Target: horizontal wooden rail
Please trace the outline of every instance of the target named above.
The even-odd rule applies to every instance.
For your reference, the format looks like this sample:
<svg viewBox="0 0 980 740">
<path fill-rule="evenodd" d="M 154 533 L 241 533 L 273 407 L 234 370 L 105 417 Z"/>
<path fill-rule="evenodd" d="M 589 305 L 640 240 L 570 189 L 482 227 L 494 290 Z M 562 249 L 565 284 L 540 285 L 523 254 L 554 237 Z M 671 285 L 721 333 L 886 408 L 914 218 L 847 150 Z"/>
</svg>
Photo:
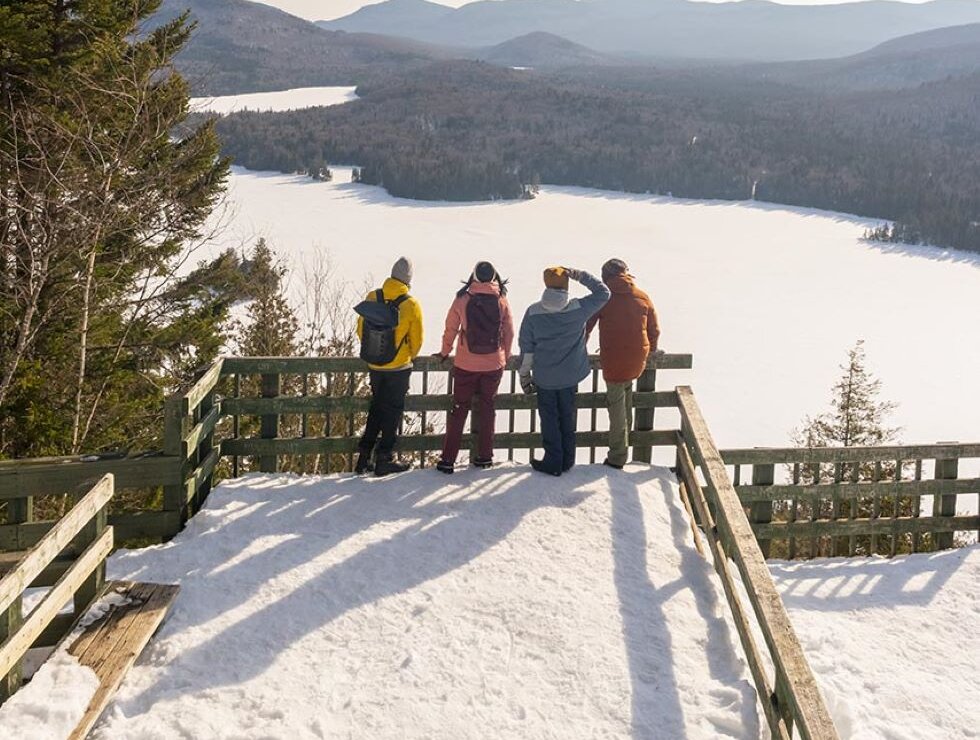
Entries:
<svg viewBox="0 0 980 740">
<path fill-rule="evenodd" d="M 726 567 L 729 558 L 736 565 L 775 670 L 774 681 L 759 681 L 757 668 L 753 672 L 772 733 L 778 737 L 791 737 L 794 728 L 804 740 L 836 740 L 839 736 L 765 561 L 748 519 L 690 388 L 680 386 L 677 390 L 682 420 L 682 446 L 700 468 L 706 483 L 703 491 L 709 505 L 701 511 L 702 523 L 708 527 L 715 544 L 713 548 L 716 569 L 725 583 L 726 593 L 738 594 Z M 735 621 L 746 653 L 750 652 L 753 641 L 744 620 Z M 686 484 L 697 490 L 692 475 L 687 475 Z M 742 609 L 732 606 L 737 618 Z"/>
<path fill-rule="evenodd" d="M 362 397 L 313 395 L 309 396 L 279 396 L 270 398 L 254 397 L 224 398 L 220 403 L 221 412 L 226 415 L 311 414 L 366 412 L 370 405 L 370 398 Z M 406 397 L 405 411 L 449 411 L 452 406 L 452 394 L 410 395 Z M 632 400 L 633 409 L 676 407 L 677 401 L 675 392 L 634 392 Z M 505 394 L 498 397 L 495 403 L 497 411 L 537 409 L 537 399 L 532 395 L 517 395 Z M 604 408 L 607 402 L 605 393 L 586 393 L 577 393 L 576 406 L 581 409 Z"/>
<path fill-rule="evenodd" d="M 128 488 L 149 487 L 178 483 L 181 479 L 179 462 L 173 458 L 161 456 L 113 459 L 83 462 L 77 457 L 49 459 L 42 463 L 18 460 L 10 461 L 0 472 L 0 500 L 22 498 L 28 496 L 59 494 L 69 491 L 88 480 L 96 480 L 107 474 L 114 476 L 116 490 Z"/>
<path fill-rule="evenodd" d="M 273 374 L 311 374 L 322 373 L 367 372 L 367 365 L 362 360 L 355 358 L 321 357 L 225 357 L 222 363 L 220 373 L 224 375 Z M 648 361 L 648 369 L 691 369 L 693 361 L 692 354 L 663 354 L 651 356 Z M 453 368 L 451 359 L 443 361 L 435 357 L 417 357 L 413 364 L 416 371 L 448 371 Z M 518 370 L 519 358 L 513 357 L 507 366 L 507 370 Z M 593 369 L 601 368 L 597 356 L 592 356 L 589 363 Z"/>
<path fill-rule="evenodd" d="M 889 517 L 785 522 L 753 523 L 752 528 L 759 539 L 773 539 L 809 537 L 909 533 L 919 534 L 977 530 L 980 526 L 980 516 Z"/>
<path fill-rule="evenodd" d="M 787 484 L 736 486 L 739 498 L 745 503 L 791 499 L 815 501 L 835 497 L 841 501 L 889 496 L 894 497 L 943 495 L 971 493 L 980 493 L 980 477 L 971 479 L 890 481 L 847 483 L 834 483 L 799 485 Z"/>
<path fill-rule="evenodd" d="M 776 464 L 799 463 L 806 465 L 820 463 L 888 462 L 897 460 L 975 458 L 980 458 L 980 443 L 961 444 L 957 443 L 925 445 L 907 445 L 835 447 L 791 448 L 758 448 L 722 450 L 720 454 L 727 465 L 755 464 Z"/>
<path fill-rule="evenodd" d="M 333 438 L 310 437 L 306 438 L 275 438 L 271 439 L 251 438 L 226 439 L 221 442 L 222 455 L 237 455 L 241 456 L 331 453 L 346 453 L 357 451 L 358 441 L 357 437 L 339 437 Z M 441 450 L 444 438 L 441 434 L 415 434 L 399 437 L 397 449 L 403 451 Z M 500 433 L 496 435 L 496 447 L 522 449 L 541 448 L 541 434 L 523 432 L 519 433 Z M 658 430 L 643 432 L 634 432 L 631 437 L 637 444 L 657 446 L 672 445 L 676 439 L 677 430 Z M 577 432 L 575 445 L 582 447 L 604 445 L 607 439 L 607 432 Z M 463 447 L 473 443 L 472 434 L 463 434 Z"/>
</svg>

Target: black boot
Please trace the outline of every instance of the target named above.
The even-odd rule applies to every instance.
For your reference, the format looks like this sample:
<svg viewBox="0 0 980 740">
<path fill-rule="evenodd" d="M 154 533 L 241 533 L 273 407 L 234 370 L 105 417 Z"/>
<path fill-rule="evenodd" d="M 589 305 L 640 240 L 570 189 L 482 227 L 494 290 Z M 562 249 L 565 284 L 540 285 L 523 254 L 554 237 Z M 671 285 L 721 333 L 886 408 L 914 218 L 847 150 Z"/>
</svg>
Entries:
<svg viewBox="0 0 980 740">
<path fill-rule="evenodd" d="M 436 469 L 440 472 L 447 474 L 454 474 L 454 464 L 440 459 L 436 465 Z"/>
<path fill-rule="evenodd" d="M 530 462 L 531 466 L 535 471 L 558 477 L 561 475 L 561 471 L 557 470 L 553 470 L 545 467 L 543 460 L 538 460 L 532 458 Z"/>
<path fill-rule="evenodd" d="M 371 460 L 371 451 L 360 450 L 354 468 L 354 474 L 362 475 L 374 469 Z"/>
<path fill-rule="evenodd" d="M 403 463 L 394 459 L 392 455 L 378 455 L 376 459 L 374 472 L 376 477 L 381 477 L 397 473 L 405 472 L 411 468 L 410 463 Z"/>
<path fill-rule="evenodd" d="M 490 469 L 493 465 L 493 458 L 483 458 L 477 457 L 472 460 L 472 465 L 477 468 L 482 469 Z"/>
</svg>

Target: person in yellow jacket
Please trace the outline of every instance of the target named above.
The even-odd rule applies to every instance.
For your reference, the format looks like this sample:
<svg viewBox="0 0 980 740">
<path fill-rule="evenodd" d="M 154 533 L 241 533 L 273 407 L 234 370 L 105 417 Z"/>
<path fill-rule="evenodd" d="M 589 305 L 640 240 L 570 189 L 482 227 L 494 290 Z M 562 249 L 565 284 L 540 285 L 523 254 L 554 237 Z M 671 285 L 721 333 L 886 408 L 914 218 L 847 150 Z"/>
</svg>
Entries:
<svg viewBox="0 0 980 740">
<path fill-rule="evenodd" d="M 386 302 L 398 302 L 398 324 L 393 335 L 397 350 L 393 360 L 383 365 L 369 364 L 372 396 L 366 426 L 359 443 L 355 472 L 361 475 L 371 469 L 371 457 L 374 452 L 374 472 L 378 477 L 407 470 L 410 466 L 395 460 L 393 454 L 399 423 L 403 414 L 414 360 L 420 353 L 423 341 L 423 319 L 419 302 L 409 294 L 413 271 L 412 261 L 402 256 L 393 265 L 390 277 L 385 280 L 381 289 Z M 357 329 L 359 338 L 363 337 L 363 319 L 359 317 Z M 368 301 L 377 300 L 377 290 L 365 296 Z"/>
</svg>

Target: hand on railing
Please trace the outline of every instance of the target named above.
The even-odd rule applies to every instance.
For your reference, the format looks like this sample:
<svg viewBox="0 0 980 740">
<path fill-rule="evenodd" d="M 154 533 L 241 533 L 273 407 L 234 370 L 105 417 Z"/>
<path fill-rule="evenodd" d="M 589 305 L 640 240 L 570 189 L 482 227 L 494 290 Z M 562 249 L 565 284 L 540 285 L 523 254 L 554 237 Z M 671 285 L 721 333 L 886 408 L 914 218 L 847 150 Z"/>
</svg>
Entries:
<svg viewBox="0 0 980 740">
<path fill-rule="evenodd" d="M 523 391 L 526 395 L 530 395 L 536 393 L 537 388 L 530 373 L 522 373 L 520 376 L 520 384 Z"/>
</svg>

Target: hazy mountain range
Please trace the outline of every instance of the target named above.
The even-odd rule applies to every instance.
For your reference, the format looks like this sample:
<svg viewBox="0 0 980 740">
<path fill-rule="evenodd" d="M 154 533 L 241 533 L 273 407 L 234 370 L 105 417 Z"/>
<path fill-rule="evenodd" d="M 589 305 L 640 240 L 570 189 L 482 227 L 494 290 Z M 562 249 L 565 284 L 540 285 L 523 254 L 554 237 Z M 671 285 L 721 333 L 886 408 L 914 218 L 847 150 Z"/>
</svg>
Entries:
<svg viewBox="0 0 980 740">
<path fill-rule="evenodd" d="M 816 6 L 782 5 L 762 0 L 724 3 L 689 2 L 685 0 L 482 0 L 455 9 L 423 0 L 388 0 L 379 4 L 367 6 L 344 18 L 318 22 L 324 29 L 400 36 L 440 45 L 486 48 L 533 32 L 546 32 L 607 54 L 668 58 L 775 61 L 839 57 L 858 53 L 893 38 L 941 27 L 980 22 L 980 3 L 976 0 L 940 0 L 919 4 L 879 1 Z"/>
</svg>

